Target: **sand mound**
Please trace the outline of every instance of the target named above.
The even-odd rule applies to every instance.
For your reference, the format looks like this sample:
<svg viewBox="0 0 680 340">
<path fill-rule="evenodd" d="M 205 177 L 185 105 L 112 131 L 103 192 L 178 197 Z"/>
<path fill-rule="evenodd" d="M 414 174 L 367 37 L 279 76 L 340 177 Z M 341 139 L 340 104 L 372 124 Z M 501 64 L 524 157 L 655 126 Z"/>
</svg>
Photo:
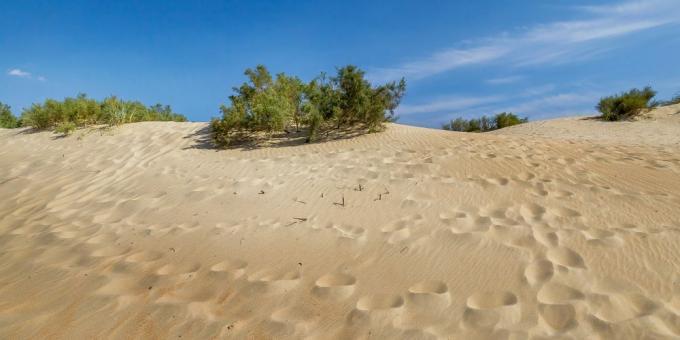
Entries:
<svg viewBox="0 0 680 340">
<path fill-rule="evenodd" d="M 630 121 L 610 122 L 602 121 L 591 116 L 571 117 L 531 122 L 491 132 L 497 134 L 539 137 L 545 138 L 590 141 L 601 143 L 620 143 L 651 146 L 671 146 L 680 147 L 680 104 L 657 108 L 643 114 Z"/>
<path fill-rule="evenodd" d="M 523 338 L 534 337 L 611 338 L 680 337 L 680 149 L 677 144 L 680 128 L 672 116 L 615 124 L 571 119 L 532 123 L 491 134 L 467 134 L 392 125 L 383 133 L 312 145 L 214 151 L 205 143 L 206 123 L 141 123 L 64 138 L 21 130 L 0 130 L 0 334 L 0 338 L 341 338 Z"/>
</svg>

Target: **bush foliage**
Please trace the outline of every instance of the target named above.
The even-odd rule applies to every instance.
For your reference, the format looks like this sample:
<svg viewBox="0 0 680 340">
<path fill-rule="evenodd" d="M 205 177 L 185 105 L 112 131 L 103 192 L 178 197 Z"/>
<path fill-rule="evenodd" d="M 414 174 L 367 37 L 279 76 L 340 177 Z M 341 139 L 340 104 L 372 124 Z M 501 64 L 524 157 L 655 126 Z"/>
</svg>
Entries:
<svg viewBox="0 0 680 340">
<path fill-rule="evenodd" d="M 221 106 L 222 117 L 213 119 L 211 125 L 214 141 L 221 146 L 226 146 L 234 141 L 248 139 L 259 133 L 263 133 L 269 136 L 276 132 L 286 132 L 306 130 L 308 142 L 315 140 L 321 131 L 332 128 L 357 127 L 366 128 L 369 132 L 381 129 L 383 122 L 394 120 L 394 111 L 398 105 L 405 91 L 405 81 L 393 82 L 378 86 L 372 86 L 364 77 L 364 72 L 352 65 L 339 68 L 335 77 L 328 77 L 323 73 L 307 84 L 298 78 L 281 73 L 273 77 L 264 65 L 259 65 L 254 69 L 248 69 L 244 72 L 249 81 L 233 89 L 234 94 L 229 97 L 229 103 Z"/>
<path fill-rule="evenodd" d="M 641 90 L 637 89 L 633 89 L 616 95 L 601 98 L 596 108 L 601 114 L 601 119 L 608 121 L 616 121 L 628 119 L 639 114 L 645 110 L 655 106 L 659 103 L 652 101 L 657 92 L 650 87 L 646 87 Z"/>
<path fill-rule="evenodd" d="M 21 126 L 21 121 L 14 116 L 11 111 L 11 107 L 1 102 L 0 103 L 0 128 L 16 128 Z"/>
<path fill-rule="evenodd" d="M 101 101 L 89 98 L 84 93 L 77 96 L 66 98 L 62 101 L 47 99 L 43 104 L 34 104 L 29 108 L 24 110 L 21 117 L 22 124 L 37 129 L 43 129 L 54 128 L 58 126 L 77 127 L 102 124 L 113 125 L 145 121 L 186 121 L 185 116 L 173 112 L 169 106 L 164 106 L 159 104 L 148 107 L 137 101 L 125 101 L 114 96 L 108 97 Z"/>
<path fill-rule="evenodd" d="M 471 119 L 467 120 L 460 117 L 447 123 L 443 124 L 442 128 L 446 130 L 464 132 L 486 132 L 524 123 L 528 122 L 528 117 L 520 118 L 513 113 L 509 113 L 503 112 L 504 113 L 499 113 L 491 117 L 483 116 L 480 118 Z"/>
</svg>

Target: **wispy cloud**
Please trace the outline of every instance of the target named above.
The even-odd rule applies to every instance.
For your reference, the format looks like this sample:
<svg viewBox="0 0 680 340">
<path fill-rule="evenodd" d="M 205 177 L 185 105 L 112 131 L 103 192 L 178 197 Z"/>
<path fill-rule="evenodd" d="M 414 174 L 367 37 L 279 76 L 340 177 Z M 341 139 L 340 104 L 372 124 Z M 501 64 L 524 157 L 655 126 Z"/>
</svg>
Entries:
<svg viewBox="0 0 680 340">
<path fill-rule="evenodd" d="M 375 69 L 368 75 L 370 79 L 380 81 L 397 79 L 401 77 L 406 77 L 410 79 L 420 79 L 464 66 L 495 60 L 507 54 L 510 50 L 505 47 L 501 46 L 482 46 L 478 47 L 465 49 L 451 49 L 438 52 L 422 60 L 409 62 L 394 68 Z"/>
<path fill-rule="evenodd" d="M 406 105 L 406 104 L 399 106 L 397 113 L 400 115 L 410 115 L 422 113 L 440 112 L 447 111 L 457 111 L 468 108 L 475 107 L 486 104 L 495 103 L 506 98 L 502 96 L 463 97 L 461 96 L 451 96 L 449 97 L 443 97 L 424 104 L 414 105 Z"/>
<path fill-rule="evenodd" d="M 513 34 L 503 34 L 469 43 L 464 47 L 449 48 L 432 54 L 419 60 L 411 61 L 395 67 L 378 69 L 373 70 L 369 75 L 372 80 L 391 80 L 403 77 L 410 79 L 419 79 L 450 71 L 464 66 L 502 61 L 512 65 L 523 66 L 542 63 L 571 61 L 594 55 L 604 50 L 594 42 L 606 39 L 612 39 L 674 23 L 680 22 L 680 15 L 677 15 L 677 0 L 648 0 L 644 1 L 632 1 L 611 5 L 574 7 L 585 15 L 585 19 L 554 22 L 535 26 Z"/>
<path fill-rule="evenodd" d="M 7 75 L 14 77 L 24 78 L 29 79 L 35 79 L 41 82 L 46 82 L 47 78 L 41 75 L 39 75 L 34 78 L 31 72 L 26 71 L 18 68 L 14 68 L 7 71 Z"/>
<path fill-rule="evenodd" d="M 586 92 L 559 93 L 543 97 L 533 98 L 515 103 L 498 105 L 494 107 L 493 112 L 514 112 L 530 116 L 534 119 L 549 117 L 567 114 L 571 115 L 578 114 L 590 113 L 594 111 L 594 103 L 602 96 L 595 92 Z"/>
<path fill-rule="evenodd" d="M 522 76 L 508 76 L 506 77 L 502 77 L 489 79 L 485 81 L 487 84 L 496 85 L 501 85 L 515 83 L 525 78 Z"/>
<path fill-rule="evenodd" d="M 32 73 L 24 71 L 20 69 L 16 68 L 17 69 L 10 69 L 7 73 L 8 75 L 18 77 L 26 78 L 30 78 Z"/>
</svg>

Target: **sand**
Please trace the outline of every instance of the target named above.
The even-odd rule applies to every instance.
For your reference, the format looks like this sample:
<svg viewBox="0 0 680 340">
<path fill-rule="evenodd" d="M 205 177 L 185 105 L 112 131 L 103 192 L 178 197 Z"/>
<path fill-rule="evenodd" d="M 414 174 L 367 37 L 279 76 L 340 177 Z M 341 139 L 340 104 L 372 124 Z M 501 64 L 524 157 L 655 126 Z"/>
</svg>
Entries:
<svg viewBox="0 0 680 340">
<path fill-rule="evenodd" d="M 680 129 L 680 125 L 663 124 L 670 134 L 659 134 L 651 121 L 605 124 L 577 119 L 540 122 L 491 134 L 467 134 L 390 124 L 385 132 L 350 139 L 307 145 L 217 151 L 205 145 L 206 123 L 146 123 L 129 124 L 107 132 L 95 131 L 62 138 L 48 132 L 32 133 L 25 130 L 0 130 L 0 339 L 166 338 L 413 339 L 537 338 L 562 336 L 569 338 L 680 338 Z"/>
</svg>

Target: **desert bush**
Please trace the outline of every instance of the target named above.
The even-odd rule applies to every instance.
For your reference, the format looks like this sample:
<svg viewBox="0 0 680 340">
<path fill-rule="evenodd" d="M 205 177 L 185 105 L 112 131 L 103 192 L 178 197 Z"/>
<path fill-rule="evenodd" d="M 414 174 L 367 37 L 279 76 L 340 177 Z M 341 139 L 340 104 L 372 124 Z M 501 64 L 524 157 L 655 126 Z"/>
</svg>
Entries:
<svg viewBox="0 0 680 340">
<path fill-rule="evenodd" d="M 493 119 L 494 119 L 494 125 L 495 129 L 499 129 L 528 122 L 528 117 L 520 118 L 516 115 L 512 113 L 503 112 L 495 115 Z"/>
<path fill-rule="evenodd" d="M 57 124 L 54 129 L 54 132 L 62 134 L 63 136 L 67 136 L 71 134 L 75 131 L 77 127 L 75 123 L 70 121 L 66 121 Z"/>
<path fill-rule="evenodd" d="M 0 128 L 16 128 L 21 126 L 21 121 L 16 117 L 12 114 L 10 106 L 0 102 Z"/>
<path fill-rule="evenodd" d="M 627 119 L 639 114 L 646 109 L 648 109 L 656 105 L 652 100 L 657 93 L 650 87 L 646 87 L 641 90 L 637 89 L 633 89 L 616 95 L 601 98 L 596 108 L 601 114 L 601 119 L 608 121 L 617 121 Z"/>
<path fill-rule="evenodd" d="M 78 127 L 103 124 L 112 126 L 120 124 L 147 121 L 187 121 L 183 115 L 172 112 L 170 106 L 158 104 L 148 107 L 137 101 L 125 101 L 114 96 L 108 97 L 101 101 L 89 98 L 84 94 L 80 94 L 75 97 L 68 97 L 61 101 L 50 99 L 45 100 L 42 104 L 33 104 L 30 108 L 23 110 L 21 119 L 24 126 L 30 126 L 36 129 L 42 129 L 55 128 L 61 125 Z"/>
<path fill-rule="evenodd" d="M 364 77 L 364 72 L 352 65 L 339 68 L 335 77 L 328 77 L 323 73 L 308 83 L 303 82 L 298 78 L 279 73 L 274 80 L 265 66 L 259 65 L 254 69 L 247 69 L 244 73 L 249 80 L 240 86 L 233 88 L 234 94 L 229 97 L 230 103 L 221 105 L 222 117 L 211 121 L 214 142 L 221 146 L 227 146 L 234 140 L 248 139 L 257 134 L 263 132 L 270 136 L 275 132 L 285 132 L 298 131 L 302 128 L 307 129 L 307 142 L 315 140 L 322 129 L 352 127 L 361 126 L 369 132 L 381 130 L 383 122 L 394 120 L 394 111 L 398 105 L 405 91 L 405 80 L 374 87 Z"/>
<path fill-rule="evenodd" d="M 447 130 L 463 132 L 484 132 L 491 131 L 511 126 L 528 122 L 528 117 L 520 118 L 513 113 L 502 112 L 490 117 L 484 116 L 467 120 L 463 118 L 459 117 L 449 122 L 442 125 L 443 130 Z"/>
</svg>

